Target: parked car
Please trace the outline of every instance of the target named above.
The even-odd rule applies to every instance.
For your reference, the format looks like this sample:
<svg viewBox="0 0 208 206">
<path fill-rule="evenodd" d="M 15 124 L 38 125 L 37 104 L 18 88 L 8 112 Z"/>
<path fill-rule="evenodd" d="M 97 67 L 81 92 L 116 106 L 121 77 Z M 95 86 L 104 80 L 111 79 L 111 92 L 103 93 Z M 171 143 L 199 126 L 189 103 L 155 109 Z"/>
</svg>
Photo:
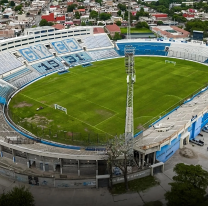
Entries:
<svg viewBox="0 0 208 206">
<path fill-rule="evenodd" d="M 202 128 L 202 131 L 208 133 L 208 129 Z"/>
<path fill-rule="evenodd" d="M 203 146 L 204 144 L 204 142 L 200 140 L 196 139 L 191 139 L 190 142 L 196 144 L 200 146 Z"/>
<path fill-rule="evenodd" d="M 206 125 L 202 128 L 202 132 L 203 131 L 207 133 L 208 133 L 208 125 Z"/>
<path fill-rule="evenodd" d="M 199 133 L 198 135 L 203 137 L 203 134 Z"/>
</svg>

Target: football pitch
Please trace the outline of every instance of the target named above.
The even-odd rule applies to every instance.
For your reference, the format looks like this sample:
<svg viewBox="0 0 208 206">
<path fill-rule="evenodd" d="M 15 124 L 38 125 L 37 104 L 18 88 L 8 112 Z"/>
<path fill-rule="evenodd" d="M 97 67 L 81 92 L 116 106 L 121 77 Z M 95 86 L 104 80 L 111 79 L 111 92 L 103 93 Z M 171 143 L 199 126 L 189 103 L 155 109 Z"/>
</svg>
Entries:
<svg viewBox="0 0 208 206">
<path fill-rule="evenodd" d="M 24 89 L 12 98 L 9 107 L 10 114 L 15 123 L 19 124 L 36 135 L 42 138 L 58 142 L 69 144 L 83 144 L 83 142 L 104 142 L 115 135 L 124 133 L 125 124 L 126 96 L 127 86 L 125 69 L 124 64 L 124 58 L 118 58 L 116 59 L 100 61 L 92 63 L 92 66 L 86 67 L 78 66 L 70 69 L 70 72 L 60 75 L 54 74 L 44 78 L 32 84 Z M 172 109 L 199 89 L 203 87 L 207 84 L 208 67 L 204 65 L 188 61 L 169 58 L 151 57 L 135 57 L 136 81 L 134 85 L 134 123 L 135 133 L 139 131 L 145 123 L 149 124 Z M 54 103 L 67 108 L 67 114 L 60 110 L 54 110 Z M 169 64 L 165 64 L 165 60 L 175 61 L 177 65 Z M 42 110 L 36 111 L 38 107 L 43 107 Z"/>
</svg>

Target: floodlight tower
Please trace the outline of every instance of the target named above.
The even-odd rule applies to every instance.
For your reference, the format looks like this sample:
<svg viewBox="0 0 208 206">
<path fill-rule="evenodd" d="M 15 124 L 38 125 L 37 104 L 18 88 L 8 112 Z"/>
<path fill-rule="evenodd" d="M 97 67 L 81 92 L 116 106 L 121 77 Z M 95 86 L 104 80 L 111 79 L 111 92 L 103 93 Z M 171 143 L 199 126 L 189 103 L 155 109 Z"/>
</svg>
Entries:
<svg viewBox="0 0 208 206">
<path fill-rule="evenodd" d="M 126 112 L 125 131 L 125 141 L 128 142 L 128 141 L 133 139 L 134 135 L 134 130 L 133 111 L 133 97 L 134 91 L 133 91 L 136 78 L 134 66 L 134 56 L 135 50 L 133 46 L 129 45 L 128 44 L 125 48 L 125 64 L 127 76 L 127 93 L 126 108 Z M 129 1 L 128 12 L 128 18 L 127 37 L 128 41 L 131 37 L 130 29 L 131 25 L 130 18 L 130 13 L 131 5 Z"/>
</svg>

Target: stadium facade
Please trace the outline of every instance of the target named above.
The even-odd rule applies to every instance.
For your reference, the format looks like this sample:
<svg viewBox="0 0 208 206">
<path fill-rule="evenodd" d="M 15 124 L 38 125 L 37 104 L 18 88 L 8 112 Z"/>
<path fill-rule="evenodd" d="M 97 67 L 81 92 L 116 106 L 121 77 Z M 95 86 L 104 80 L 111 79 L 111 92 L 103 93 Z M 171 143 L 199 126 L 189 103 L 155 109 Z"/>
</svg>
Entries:
<svg viewBox="0 0 208 206">
<path fill-rule="evenodd" d="M 42 140 L 34 136 L 19 126 L 14 124 L 7 113 L 7 107 L 12 97 L 18 92 L 30 84 L 46 76 L 76 65 L 85 64 L 106 59 L 118 58 L 124 56 L 124 49 L 126 45 L 132 45 L 135 49 L 135 55 L 140 55 L 157 56 L 179 58 L 192 61 L 199 62 L 204 64 L 208 63 L 208 47 L 202 43 L 188 43 L 184 41 L 171 41 L 158 39 L 152 40 L 121 40 L 113 44 L 106 34 L 99 34 L 93 35 L 93 27 L 76 27 L 59 31 L 55 31 L 53 27 L 44 27 L 26 30 L 24 36 L 14 38 L 0 41 L 0 145 L 1 156 L 10 159 L 14 162 L 36 168 L 43 171 L 70 175 L 74 177 L 84 176 L 89 177 L 94 177 L 105 174 L 105 153 L 96 150 L 96 148 L 87 149 L 77 146 L 71 146 Z M 194 96 L 151 125 L 148 129 L 135 135 L 134 149 L 135 153 L 135 159 L 140 170 L 148 169 L 150 165 L 153 168 L 164 163 L 180 148 L 189 143 L 189 140 L 196 137 L 204 125 L 208 123 L 208 106 L 207 97 L 208 93 L 207 88 L 205 88 Z"/>
</svg>

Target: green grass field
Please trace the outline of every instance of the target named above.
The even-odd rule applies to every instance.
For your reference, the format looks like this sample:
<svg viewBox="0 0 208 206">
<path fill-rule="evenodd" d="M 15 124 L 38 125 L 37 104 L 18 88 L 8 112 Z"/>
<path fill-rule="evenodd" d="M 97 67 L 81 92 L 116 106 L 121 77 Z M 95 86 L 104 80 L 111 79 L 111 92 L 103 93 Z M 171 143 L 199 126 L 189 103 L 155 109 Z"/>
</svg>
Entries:
<svg viewBox="0 0 208 206">
<path fill-rule="evenodd" d="M 139 28 L 141 29 L 136 28 L 132 28 L 130 29 L 131 33 L 152 33 L 152 31 L 146 28 Z M 120 28 L 121 32 L 122 33 L 126 34 L 127 32 L 127 28 L 126 27 L 124 28 Z"/>
<path fill-rule="evenodd" d="M 40 137 L 54 141 L 70 144 L 75 144 L 86 142 L 104 142 L 110 137 L 124 132 L 125 118 L 126 94 L 127 87 L 126 80 L 126 75 L 124 65 L 124 58 L 94 62 L 92 66 L 84 68 L 80 66 L 70 69 L 70 72 L 62 75 L 54 74 L 36 82 L 26 88 L 17 94 L 12 100 L 9 106 L 10 113 L 14 121 Z M 134 88 L 134 120 L 135 132 L 141 128 L 141 124 L 145 124 L 148 120 L 152 122 L 154 117 L 158 118 L 165 110 L 169 111 L 171 107 L 192 94 L 207 83 L 208 67 L 200 64 L 187 61 L 174 59 L 153 57 L 135 57 L 136 81 Z M 66 114 L 62 111 L 53 109 L 55 103 L 67 108 L 69 114 Z M 165 59 L 176 61 L 176 67 L 172 64 L 165 64 Z M 45 109 L 38 111 L 35 109 L 41 106 Z"/>
</svg>

